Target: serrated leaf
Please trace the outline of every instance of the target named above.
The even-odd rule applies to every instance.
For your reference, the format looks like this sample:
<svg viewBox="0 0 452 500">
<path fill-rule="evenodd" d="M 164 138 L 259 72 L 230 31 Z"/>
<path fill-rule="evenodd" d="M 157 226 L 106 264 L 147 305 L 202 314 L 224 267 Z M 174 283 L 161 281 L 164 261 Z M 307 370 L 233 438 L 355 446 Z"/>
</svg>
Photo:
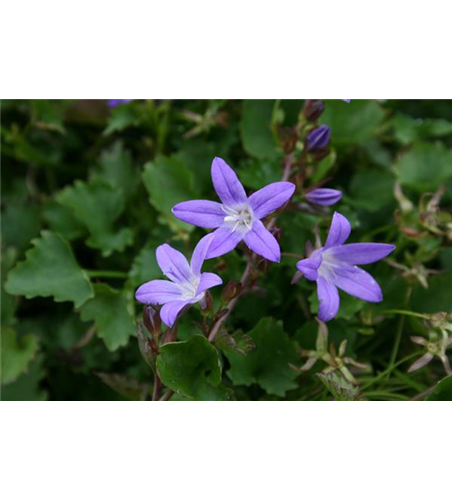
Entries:
<svg viewBox="0 0 452 500">
<path fill-rule="evenodd" d="M 228 398 L 227 390 L 220 386 L 221 378 L 220 362 L 215 348 L 203 335 L 193 335 L 187 341 L 169 343 L 162 346 L 157 361 L 157 370 L 164 385 L 186 397 L 200 400 L 223 399 Z"/>
<path fill-rule="evenodd" d="M 16 247 L 21 252 L 28 247 L 30 240 L 39 234 L 40 226 L 40 216 L 38 207 L 30 203 L 16 202 L 6 204 L 5 209 L 2 213 L 2 244 Z"/>
<path fill-rule="evenodd" d="M 2 385 L 1 390 L 1 401 L 42 401 L 47 400 L 48 396 L 47 391 L 42 390 L 40 387 L 40 382 L 45 376 L 43 365 L 44 356 L 42 354 L 38 354 L 34 360 L 27 366 L 27 371 L 19 376 L 17 380 L 9 384 Z"/>
<path fill-rule="evenodd" d="M 59 203 L 71 209 L 75 217 L 86 226 L 91 236 L 87 241 L 88 246 L 102 250 L 103 256 L 108 256 L 115 251 L 123 251 L 125 247 L 131 244 L 133 239 L 132 231 L 128 228 L 116 229 L 114 224 L 124 209 L 124 199 L 121 192 L 107 184 L 98 182 L 86 183 L 77 180 L 74 185 L 66 188 L 57 194 L 56 198 Z"/>
<path fill-rule="evenodd" d="M 425 401 L 452 401 L 452 375 L 449 375 L 440 381 L 430 395 L 426 397 Z"/>
<path fill-rule="evenodd" d="M 236 332 L 234 335 L 230 335 L 224 327 L 218 334 L 215 340 L 215 346 L 224 352 L 233 353 L 237 353 L 243 355 L 245 355 L 256 347 L 251 337 L 247 335 L 240 331 Z"/>
<path fill-rule="evenodd" d="M 358 145 L 368 141 L 374 137 L 378 128 L 384 117 L 384 112 L 378 103 L 372 100 L 354 100 L 348 105 L 340 100 L 325 100 L 325 109 L 320 119 L 321 123 L 327 124 L 331 129 L 332 132 L 331 141 L 333 145 L 358 144 Z"/>
<path fill-rule="evenodd" d="M 76 307 L 80 306 L 94 294 L 91 284 L 86 274 L 79 266 L 75 259 L 69 244 L 60 235 L 47 231 L 42 231 L 40 238 L 32 240 L 33 247 L 26 252 L 26 260 L 18 263 L 9 273 L 5 286 L 5 290 L 12 295 L 23 295 L 27 298 L 33 298 L 38 296 L 45 297 L 52 296 L 56 302 L 73 301 Z"/>
<path fill-rule="evenodd" d="M 317 373 L 316 375 L 322 382 L 335 399 L 339 401 L 361 401 L 363 398 L 359 391 L 359 389 L 348 381 L 343 376 L 333 371 L 331 372 L 327 372 Z"/>
<path fill-rule="evenodd" d="M 122 104 L 111 110 L 109 119 L 107 127 L 104 132 L 104 135 L 110 135 L 115 132 L 121 131 L 129 127 L 133 126 L 138 125 L 140 121 L 140 117 L 137 109 L 134 105 Z"/>
<path fill-rule="evenodd" d="M 248 154 L 257 158 L 264 159 L 275 158 L 278 154 L 277 146 L 274 141 L 271 128 L 275 100 L 246 100 L 243 104 L 242 112 L 241 131 L 242 144 L 245 150 Z"/>
<path fill-rule="evenodd" d="M 95 172 L 93 178 L 107 183 L 117 190 L 121 191 L 126 199 L 130 197 L 134 192 L 137 186 L 138 177 L 132 162 L 132 157 L 129 151 L 125 150 L 121 142 L 118 141 L 110 148 L 102 152 L 99 171 Z"/>
<path fill-rule="evenodd" d="M 95 297 L 84 304 L 80 311 L 81 319 L 84 321 L 94 320 L 98 336 L 104 340 L 108 350 L 113 351 L 127 344 L 130 336 L 134 334 L 135 328 L 132 306 L 128 296 L 127 291 L 119 291 L 112 288 L 105 284 L 98 284 L 94 286 Z"/>
<path fill-rule="evenodd" d="M 255 383 L 261 387 L 269 394 L 284 396 L 286 391 L 298 387 L 294 381 L 297 375 L 289 365 L 296 362 L 297 358 L 294 345 L 283 329 L 282 323 L 271 318 L 262 318 L 252 331 L 248 333 L 257 347 L 245 356 L 235 353 L 225 353 L 231 365 L 228 375 L 235 384 L 249 386 Z"/>
<path fill-rule="evenodd" d="M 398 140 L 400 142 L 405 145 L 418 140 L 426 139 L 432 137 L 440 137 L 452 134 L 452 122 L 442 119 L 415 119 L 409 116 L 398 113 L 394 119 L 394 126 L 395 136 Z"/>
<path fill-rule="evenodd" d="M 15 330 L 9 327 L 2 327 L 1 338 L 1 380 L 2 384 L 7 384 L 15 381 L 20 375 L 26 371 L 29 364 L 33 359 L 38 351 L 39 341 L 35 335 L 30 334 L 17 338 L 17 334 Z"/>
<path fill-rule="evenodd" d="M 189 231 L 193 231 L 193 226 L 180 221 L 172 215 L 171 210 L 174 205 L 180 202 L 194 199 L 197 195 L 194 186 L 194 176 L 190 169 L 180 160 L 174 157 L 167 157 L 159 156 L 153 161 L 148 163 L 144 166 L 143 181 L 148 192 L 150 202 L 161 214 L 164 219 L 167 223 L 171 221 L 175 226 Z"/>
<path fill-rule="evenodd" d="M 86 232 L 84 225 L 75 217 L 70 209 L 60 204 L 53 200 L 49 200 L 44 207 L 42 212 L 44 220 L 45 220 L 51 230 L 58 233 L 69 241 L 80 237 Z"/>
<path fill-rule="evenodd" d="M 452 178 L 452 151 L 448 149 L 440 142 L 435 144 L 417 144 L 399 158 L 395 169 L 400 181 L 402 185 L 406 185 L 414 188 L 420 192 L 435 191 L 439 185 L 447 180 Z"/>
<path fill-rule="evenodd" d="M 96 375 L 107 385 L 116 392 L 126 399 L 134 401 L 144 401 L 149 391 L 149 384 L 143 384 L 136 380 L 120 374 L 97 372 Z"/>
</svg>

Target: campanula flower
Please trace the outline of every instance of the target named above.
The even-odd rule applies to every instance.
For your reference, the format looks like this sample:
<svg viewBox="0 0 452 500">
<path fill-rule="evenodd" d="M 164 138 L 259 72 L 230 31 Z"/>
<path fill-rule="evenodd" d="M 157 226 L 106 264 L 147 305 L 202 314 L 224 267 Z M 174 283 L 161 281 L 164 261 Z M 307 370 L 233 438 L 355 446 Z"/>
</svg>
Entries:
<svg viewBox="0 0 452 500">
<path fill-rule="evenodd" d="M 131 102 L 132 99 L 108 99 L 107 102 L 108 106 L 112 108 L 116 107 L 121 104 L 125 104 Z"/>
<path fill-rule="evenodd" d="M 307 150 L 309 151 L 317 149 L 325 148 L 329 143 L 331 135 L 331 130 L 328 126 L 324 124 L 310 132 L 307 137 Z"/>
<path fill-rule="evenodd" d="M 350 103 L 351 99 L 342 99 L 344 102 L 349 103 Z"/>
<path fill-rule="evenodd" d="M 172 327 L 179 313 L 185 306 L 199 302 L 203 305 L 206 289 L 222 284 L 221 278 L 215 274 L 209 272 L 201 273 L 201 269 L 210 245 L 213 239 L 213 234 L 209 234 L 201 239 L 194 250 L 190 264 L 182 253 L 167 244 L 160 245 L 156 251 L 157 262 L 162 271 L 171 281 L 161 280 L 154 280 L 140 286 L 135 295 L 139 302 L 149 305 L 163 305 L 160 314 L 161 319 L 168 327 Z"/>
<path fill-rule="evenodd" d="M 306 193 L 306 197 L 309 202 L 318 205 L 325 206 L 329 206 L 333 205 L 339 201 L 342 197 L 342 192 L 338 190 L 334 189 L 326 188 L 320 188 L 312 190 Z"/>
<path fill-rule="evenodd" d="M 280 262 L 280 247 L 273 235 L 266 228 L 260 220 L 280 207 L 290 199 L 295 189 L 295 185 L 289 182 L 276 182 L 268 185 L 247 197 L 244 188 L 232 168 L 227 165 L 225 161 L 217 157 L 212 162 L 211 174 L 214 187 L 222 203 L 206 200 L 193 200 L 180 203 L 173 207 L 172 212 L 176 217 L 185 222 L 205 228 L 217 228 L 216 230 L 206 258 L 214 258 L 225 254 L 233 250 L 242 239 L 250 249 L 259 255 L 271 261 Z"/>
<path fill-rule="evenodd" d="M 395 249 L 395 245 L 378 243 L 358 243 L 344 244 L 351 232 L 351 226 L 348 220 L 342 215 L 336 212 L 333 217 L 331 225 L 325 246 L 315 250 L 308 258 L 301 260 L 296 264 L 298 269 L 308 280 L 317 282 L 317 293 L 319 301 L 319 319 L 326 322 L 334 318 L 338 311 L 340 303 L 338 288 L 355 297 L 370 302 L 382 302 L 382 290 L 372 276 L 356 265 L 361 264 L 369 264 L 384 258 Z"/>
</svg>

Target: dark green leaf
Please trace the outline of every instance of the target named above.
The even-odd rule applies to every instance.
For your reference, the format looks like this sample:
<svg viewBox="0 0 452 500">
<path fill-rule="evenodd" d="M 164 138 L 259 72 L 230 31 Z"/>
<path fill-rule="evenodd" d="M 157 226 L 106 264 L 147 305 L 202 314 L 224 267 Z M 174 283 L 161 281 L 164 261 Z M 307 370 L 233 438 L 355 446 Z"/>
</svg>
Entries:
<svg viewBox="0 0 452 500">
<path fill-rule="evenodd" d="M 53 296 L 56 302 L 72 301 L 78 307 L 93 296 L 93 290 L 86 274 L 78 265 L 68 243 L 57 234 L 47 231 L 42 231 L 41 237 L 31 241 L 34 247 L 26 252 L 26 260 L 17 264 L 9 273 L 5 287 L 6 291 L 13 295 L 23 295 L 28 298 Z"/>
<path fill-rule="evenodd" d="M 145 400 L 149 392 L 149 384 L 143 384 L 136 380 L 123 376 L 125 375 L 97 372 L 96 375 L 107 385 L 127 400 L 140 401 Z"/>
<path fill-rule="evenodd" d="M 246 100 L 243 104 L 243 111 L 241 125 L 241 136 L 244 149 L 250 155 L 262 159 L 274 158 L 277 154 L 277 150 L 271 130 L 273 113 L 275 100 Z"/>
<path fill-rule="evenodd" d="M 9 327 L 2 327 L 1 338 L 1 380 L 2 384 L 6 384 L 15 381 L 20 375 L 26 371 L 29 364 L 35 356 L 38 350 L 39 341 L 37 337 L 31 334 L 23 336 L 18 339 L 16 331 Z"/>
<path fill-rule="evenodd" d="M 430 395 L 426 397 L 425 401 L 452 401 L 452 374 L 443 379 L 439 382 L 434 390 Z"/>
</svg>

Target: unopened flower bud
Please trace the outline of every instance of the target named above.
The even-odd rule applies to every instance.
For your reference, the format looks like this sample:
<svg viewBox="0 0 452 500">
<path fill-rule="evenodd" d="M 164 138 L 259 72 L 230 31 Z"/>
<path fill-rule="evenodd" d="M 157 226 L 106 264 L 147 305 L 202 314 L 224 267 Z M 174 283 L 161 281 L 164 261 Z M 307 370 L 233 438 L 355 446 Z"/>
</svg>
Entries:
<svg viewBox="0 0 452 500">
<path fill-rule="evenodd" d="M 214 304 L 212 294 L 208 291 L 206 291 L 204 297 L 200 303 L 201 307 L 201 311 L 203 315 L 208 315 L 213 309 Z"/>
<path fill-rule="evenodd" d="M 151 306 L 148 305 L 143 308 L 143 320 L 144 324 L 149 332 L 151 333 L 153 337 L 158 337 L 161 332 L 161 321 L 159 313 Z"/>
<path fill-rule="evenodd" d="M 331 129 L 326 125 L 321 125 L 321 126 L 313 130 L 308 134 L 306 142 L 307 142 L 307 150 L 309 151 L 326 148 L 329 143 L 331 135 Z"/>
<path fill-rule="evenodd" d="M 242 283 L 240 282 L 235 281 L 231 280 L 224 288 L 222 292 L 221 297 L 222 302 L 227 303 L 239 296 L 242 291 L 243 287 Z"/>
<path fill-rule="evenodd" d="M 320 188 L 312 190 L 306 193 L 306 197 L 308 201 L 314 204 L 324 206 L 330 206 L 338 202 L 342 197 L 342 192 L 338 190 L 326 188 Z"/>
<path fill-rule="evenodd" d="M 283 150 L 285 154 L 289 154 L 293 152 L 296 146 L 298 138 L 298 134 L 295 128 L 287 127 L 282 127 L 278 129 L 278 134 L 281 145 Z"/>
</svg>

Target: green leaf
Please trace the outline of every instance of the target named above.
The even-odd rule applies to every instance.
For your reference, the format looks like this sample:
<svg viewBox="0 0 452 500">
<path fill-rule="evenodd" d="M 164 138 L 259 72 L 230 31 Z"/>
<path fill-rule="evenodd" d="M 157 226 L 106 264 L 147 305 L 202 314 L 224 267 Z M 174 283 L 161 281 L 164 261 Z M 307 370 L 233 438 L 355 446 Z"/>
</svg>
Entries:
<svg viewBox="0 0 452 500">
<path fill-rule="evenodd" d="M 220 361 L 216 350 L 203 335 L 193 335 L 187 341 L 168 343 L 162 346 L 157 361 L 157 369 L 160 378 L 165 386 L 186 397 L 199 400 L 210 399 L 223 399 L 226 395 L 224 389 L 220 387 L 221 377 Z"/>
<path fill-rule="evenodd" d="M 135 333 L 135 327 L 133 315 L 133 306 L 126 290 L 120 291 L 114 289 L 105 284 L 98 284 L 94 285 L 95 297 L 89 301 L 80 309 L 81 319 L 84 321 L 94 321 L 97 331 L 97 335 L 104 340 L 108 350 L 114 351 L 128 343 L 129 337 Z"/>
<path fill-rule="evenodd" d="M 145 384 L 120 374 L 114 374 L 99 372 L 95 374 L 108 386 L 127 400 L 138 401 L 144 401 L 149 392 L 149 384 Z"/>
<path fill-rule="evenodd" d="M 249 386 L 255 383 L 261 387 L 269 394 L 284 396 L 286 391 L 297 387 L 295 380 L 297 374 L 289 365 L 296 362 L 297 358 L 294 345 L 283 329 L 282 323 L 271 318 L 262 318 L 249 335 L 257 347 L 245 356 L 235 353 L 225 353 L 231 365 L 228 375 L 235 384 Z"/>
<path fill-rule="evenodd" d="M 90 233 L 87 243 L 90 247 L 102 250 L 102 255 L 106 257 L 115 251 L 123 251 L 125 247 L 131 244 L 133 239 L 132 231 L 128 228 L 116 229 L 114 224 L 124 209 L 124 198 L 120 191 L 104 183 L 96 182 L 88 184 L 77 180 L 74 185 L 66 188 L 56 195 L 57 202 L 71 209 L 75 217 L 87 227 Z"/>
<path fill-rule="evenodd" d="M 440 381 L 437 385 L 434 390 L 430 395 L 426 397 L 425 401 L 452 401 L 452 375 L 449 375 Z"/>
<path fill-rule="evenodd" d="M 193 173 L 196 180 L 196 185 L 200 187 L 200 192 L 210 192 L 212 188 L 211 173 L 211 165 L 214 158 L 218 153 L 213 143 L 204 141 L 199 139 L 195 139 L 183 143 L 180 149 L 175 156 L 178 159 L 188 167 Z"/>
<path fill-rule="evenodd" d="M 1 390 L 1 401 L 42 401 L 47 400 L 48 394 L 40 388 L 40 382 L 46 376 L 43 366 L 44 355 L 39 354 L 29 365 L 26 372 L 20 375 L 18 379 L 10 384 L 2 385 Z"/>
<path fill-rule="evenodd" d="M 45 297 L 53 296 L 56 302 L 72 301 L 77 308 L 93 296 L 93 290 L 86 274 L 79 266 L 75 259 L 69 244 L 60 236 L 48 231 L 42 231 L 41 237 L 31 241 L 34 247 L 26 252 L 26 260 L 17 264 L 9 273 L 5 287 L 6 291 L 13 295 L 23 295 L 27 298 L 33 298 L 38 296 Z"/>
<path fill-rule="evenodd" d="M 429 288 L 425 289 L 418 284 L 414 290 L 411 302 L 412 310 L 417 312 L 424 313 L 447 312 L 452 314 L 452 290 L 451 286 L 452 274 L 450 272 L 439 275 L 430 277 L 428 281 Z"/>
<path fill-rule="evenodd" d="M 400 157 L 395 169 L 402 185 L 413 187 L 420 192 L 425 192 L 430 190 L 435 191 L 439 185 L 452 177 L 452 151 L 445 148 L 441 142 L 434 144 L 416 144 L 407 152 Z"/>
<path fill-rule="evenodd" d="M 100 170 L 93 175 L 95 180 L 103 181 L 107 183 L 117 190 L 121 191 L 126 199 L 133 195 L 138 183 L 138 176 L 133 166 L 131 153 L 124 149 L 122 143 L 118 141 L 110 148 L 102 153 L 100 161 Z"/>
<path fill-rule="evenodd" d="M 276 182 L 281 180 L 281 165 L 276 161 L 259 161 L 257 160 L 252 162 L 248 167 L 239 169 L 238 175 L 242 183 L 251 189 L 258 190 L 270 183 Z"/>
<path fill-rule="evenodd" d="M 384 116 L 384 111 L 377 102 L 370 100 L 354 100 L 349 105 L 339 100 L 327 100 L 325 104 L 325 110 L 321 117 L 321 122 L 328 125 L 331 129 L 332 133 L 331 141 L 333 145 L 342 145 L 355 144 L 359 145 L 373 138 Z"/>
<path fill-rule="evenodd" d="M 104 135 L 110 135 L 115 132 L 121 131 L 129 127 L 138 125 L 140 121 L 140 116 L 137 107 L 133 105 L 127 104 L 122 104 L 111 110 L 110 117 L 108 121 L 108 125 L 105 131 L 104 130 Z"/>
<path fill-rule="evenodd" d="M 32 101 L 32 120 L 35 126 L 41 129 L 53 131 L 63 134 L 66 132 L 63 124 L 64 114 L 68 105 L 68 102 L 53 100 L 37 99 Z"/>
<path fill-rule="evenodd" d="M 134 260 L 128 275 L 134 286 L 138 286 L 148 281 L 155 279 L 162 279 L 162 272 L 157 262 L 156 255 L 156 249 L 158 245 L 152 242 L 149 242 L 143 247 Z"/>
<path fill-rule="evenodd" d="M 351 194 L 350 203 L 355 206 L 366 210 L 370 212 L 375 212 L 389 205 L 390 207 L 394 202 L 394 196 L 393 192 L 394 178 L 392 174 L 384 170 L 367 168 L 359 171 L 353 176 L 350 187 Z"/>
<path fill-rule="evenodd" d="M 251 337 L 247 335 L 240 331 L 238 331 L 232 335 L 228 334 L 227 330 L 223 327 L 218 334 L 215 340 L 215 346 L 221 350 L 225 353 L 237 353 L 243 355 L 245 355 L 251 351 L 256 347 Z"/>
<path fill-rule="evenodd" d="M 29 364 L 33 359 L 38 351 L 39 341 L 35 335 L 29 334 L 18 339 L 16 331 L 9 327 L 2 327 L 1 338 L 1 380 L 2 384 L 6 384 L 15 381 L 20 375 L 26 371 Z"/>
<path fill-rule="evenodd" d="M 243 103 L 241 127 L 241 136 L 244 149 L 250 155 L 262 159 L 266 159 L 275 158 L 278 153 L 274 140 L 271 129 L 275 100 L 247 100 Z"/>
<path fill-rule="evenodd" d="M 360 390 L 339 374 L 340 373 L 332 372 L 327 372 L 317 373 L 316 375 L 322 382 L 335 399 L 339 401 L 362 401 L 363 398 L 359 391 Z"/>
<path fill-rule="evenodd" d="M 15 323 L 15 312 L 17 308 L 17 303 L 16 298 L 6 292 L 4 286 L 8 272 L 13 266 L 17 257 L 17 252 L 15 248 L 8 247 L 2 249 L 0 256 L 1 262 L 1 298 L 0 302 L 1 306 L 1 318 L 0 325 L 10 325 Z"/>
<path fill-rule="evenodd" d="M 149 201 L 161 214 L 165 221 L 172 224 L 179 229 L 182 228 L 188 231 L 193 231 L 193 226 L 180 221 L 172 215 L 171 210 L 174 205 L 180 202 L 194 199 L 197 195 L 194 186 L 194 176 L 190 169 L 180 160 L 174 157 L 167 157 L 159 156 L 153 161 L 146 164 L 144 168 L 143 179 L 144 183 L 149 195 Z"/>
<path fill-rule="evenodd" d="M 30 203 L 14 202 L 6 205 L 4 212 L 2 214 L 2 244 L 16 247 L 21 252 L 29 246 L 30 240 L 39 234 L 40 226 L 40 216 L 38 207 Z"/>
<path fill-rule="evenodd" d="M 82 223 L 75 217 L 70 209 L 61 205 L 52 199 L 46 203 L 43 209 L 43 217 L 51 230 L 56 232 L 68 240 L 77 239 L 85 234 L 86 230 Z"/>
<path fill-rule="evenodd" d="M 413 142 L 434 137 L 440 137 L 452 134 L 452 123 L 443 119 L 415 119 L 409 116 L 398 113 L 395 117 L 394 122 L 395 136 L 399 142 L 405 145 L 409 144 Z"/>
</svg>

